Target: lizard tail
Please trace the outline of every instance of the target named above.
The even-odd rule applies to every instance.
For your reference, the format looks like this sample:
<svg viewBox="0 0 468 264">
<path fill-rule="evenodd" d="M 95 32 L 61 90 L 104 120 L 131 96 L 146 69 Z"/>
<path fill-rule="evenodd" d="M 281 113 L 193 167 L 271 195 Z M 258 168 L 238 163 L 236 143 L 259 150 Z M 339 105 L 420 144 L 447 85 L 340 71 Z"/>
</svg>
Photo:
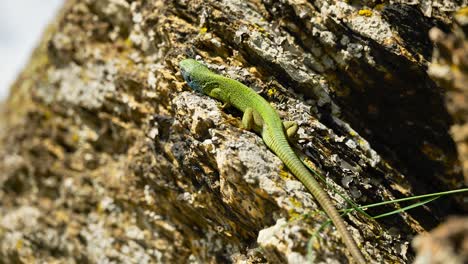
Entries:
<svg viewBox="0 0 468 264">
<path fill-rule="evenodd" d="M 321 187 L 307 168 L 303 164 L 296 155 L 293 150 L 289 145 L 284 135 L 282 140 L 278 140 L 278 136 L 272 143 L 270 147 L 280 158 L 290 170 L 304 185 L 313 195 L 323 209 L 330 218 L 337 229 L 353 257 L 356 262 L 362 264 L 366 262 L 363 256 L 357 246 L 353 238 L 347 229 L 345 224 L 342 218 L 332 203 L 327 193 L 321 189 Z"/>
</svg>

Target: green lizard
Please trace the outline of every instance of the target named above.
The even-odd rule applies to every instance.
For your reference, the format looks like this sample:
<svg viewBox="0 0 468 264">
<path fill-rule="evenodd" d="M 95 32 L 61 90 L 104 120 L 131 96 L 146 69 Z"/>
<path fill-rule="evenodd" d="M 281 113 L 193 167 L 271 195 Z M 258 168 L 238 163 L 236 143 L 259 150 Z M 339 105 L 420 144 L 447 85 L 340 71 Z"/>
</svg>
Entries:
<svg viewBox="0 0 468 264">
<path fill-rule="evenodd" d="M 184 59 L 179 64 L 183 77 L 190 87 L 196 91 L 222 101 L 226 105 L 233 106 L 243 112 L 242 124 L 244 128 L 253 130 L 261 135 L 265 143 L 284 163 L 314 196 L 332 221 L 341 235 L 344 242 L 350 251 L 356 262 L 361 263 L 366 263 L 364 258 L 351 235 L 347 230 L 343 220 L 326 193 L 321 188 L 319 184 L 297 156 L 288 142 L 287 137 L 293 135 L 297 130 L 297 124 L 294 122 L 282 122 L 276 110 L 262 97 L 250 88 L 235 80 L 216 74 L 194 59 Z"/>
</svg>

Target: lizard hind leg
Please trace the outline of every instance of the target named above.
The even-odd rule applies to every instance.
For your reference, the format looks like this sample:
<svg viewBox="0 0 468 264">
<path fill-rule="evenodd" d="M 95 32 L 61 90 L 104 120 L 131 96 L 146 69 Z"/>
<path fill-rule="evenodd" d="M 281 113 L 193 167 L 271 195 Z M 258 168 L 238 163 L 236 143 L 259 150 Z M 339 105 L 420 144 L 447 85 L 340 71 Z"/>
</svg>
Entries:
<svg viewBox="0 0 468 264">
<path fill-rule="evenodd" d="M 296 135 L 298 129 L 298 125 L 297 122 L 293 121 L 284 121 L 283 124 L 284 127 L 287 135 L 289 139 L 290 139 Z"/>
<path fill-rule="evenodd" d="M 249 130 L 253 130 L 258 133 L 260 133 L 262 129 L 263 125 L 263 120 L 258 112 L 252 108 L 247 108 L 244 112 L 242 119 L 242 124 L 243 128 Z"/>
</svg>

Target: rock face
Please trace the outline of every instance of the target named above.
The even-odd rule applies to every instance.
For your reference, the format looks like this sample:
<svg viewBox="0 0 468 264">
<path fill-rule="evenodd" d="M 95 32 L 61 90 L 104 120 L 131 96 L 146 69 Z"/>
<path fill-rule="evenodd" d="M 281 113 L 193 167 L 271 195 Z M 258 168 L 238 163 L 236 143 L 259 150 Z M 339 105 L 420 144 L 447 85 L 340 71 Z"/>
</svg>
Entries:
<svg viewBox="0 0 468 264">
<path fill-rule="evenodd" d="M 298 121 L 300 129 L 294 145 L 326 179 L 331 188 L 326 189 L 341 210 L 349 206 L 336 192 L 342 193 L 361 205 L 414 195 L 458 188 L 464 183 L 455 145 L 449 133 L 451 120 L 444 103 L 444 91 L 431 80 L 426 72 L 433 48 L 427 32 L 435 25 L 446 31 L 451 25 L 450 12 L 460 7 L 460 1 L 398 1 L 412 4 L 375 4 L 381 1 L 286 1 L 228 0 L 183 1 L 69 0 L 46 32 L 27 66 L 12 87 L 10 97 L 2 106 L 0 129 L 0 263 L 58 262 L 63 263 L 207 263 L 302 263 L 306 261 L 341 263 L 350 261 L 350 256 L 335 229 L 323 225 L 328 220 L 311 195 L 267 148 L 256 134 L 240 129 L 240 113 L 231 109 L 223 110 L 215 100 L 194 93 L 183 83 L 177 64 L 184 57 L 198 58 L 219 73 L 237 79 L 256 90 L 276 107 L 284 119 Z M 416 234 L 436 226 L 446 215 L 462 212 L 462 207 L 456 198 L 444 198 L 409 212 L 375 220 L 354 213 L 345 218 L 350 230 L 368 261 L 378 263 L 405 263 L 415 258 L 408 245 Z M 372 216 L 403 206 L 388 206 L 366 211 Z"/>
<path fill-rule="evenodd" d="M 446 90 L 445 100 L 448 111 L 452 117 L 454 123 L 450 129 L 452 136 L 456 143 L 465 179 L 465 183 L 468 183 L 468 85 L 468 41 L 466 33 L 468 30 L 468 8 L 465 7 L 454 14 L 455 22 L 451 33 L 445 33 L 437 28 L 433 28 L 430 32 L 430 37 L 437 45 L 435 49 L 431 64 L 428 71 L 431 77 Z"/>
<path fill-rule="evenodd" d="M 412 243 L 418 254 L 414 262 L 416 264 L 424 264 L 428 263 L 435 264 L 451 263 L 456 264 L 464 264 L 468 259 L 468 217 L 452 217 L 429 233 L 419 235 L 414 239 Z"/>
</svg>

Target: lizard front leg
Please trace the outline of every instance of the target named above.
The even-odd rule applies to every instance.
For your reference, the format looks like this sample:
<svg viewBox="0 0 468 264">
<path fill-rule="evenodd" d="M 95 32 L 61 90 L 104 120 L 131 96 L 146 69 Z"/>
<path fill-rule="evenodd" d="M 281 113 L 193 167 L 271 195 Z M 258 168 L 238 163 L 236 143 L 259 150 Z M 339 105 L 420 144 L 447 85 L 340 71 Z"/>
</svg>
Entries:
<svg viewBox="0 0 468 264">
<path fill-rule="evenodd" d="M 211 97 L 219 100 L 222 101 L 222 90 L 219 88 L 215 88 L 211 90 L 208 95 Z"/>
<path fill-rule="evenodd" d="M 223 110 L 231 106 L 231 105 L 228 99 L 224 98 L 223 97 L 222 90 L 219 88 L 213 88 L 208 95 L 211 97 L 216 99 L 224 103 L 222 105 L 221 107 Z"/>
</svg>

